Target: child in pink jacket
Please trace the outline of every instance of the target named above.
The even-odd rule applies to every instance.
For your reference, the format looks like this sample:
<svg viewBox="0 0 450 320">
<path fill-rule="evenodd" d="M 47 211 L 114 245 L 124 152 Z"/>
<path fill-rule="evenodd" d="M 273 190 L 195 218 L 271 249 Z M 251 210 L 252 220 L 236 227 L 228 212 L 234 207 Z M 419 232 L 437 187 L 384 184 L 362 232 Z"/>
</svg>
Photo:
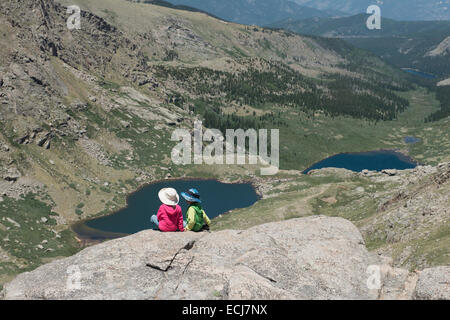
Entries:
<svg viewBox="0 0 450 320">
<path fill-rule="evenodd" d="M 158 227 L 160 231 L 167 232 L 174 232 L 178 230 L 182 232 L 184 231 L 184 224 L 182 212 L 181 208 L 178 204 L 179 200 L 179 197 L 175 189 L 171 188 L 165 188 L 160 190 L 158 196 L 162 203 L 163 203 L 160 207 L 157 214 L 151 217 L 151 221 Z"/>
</svg>

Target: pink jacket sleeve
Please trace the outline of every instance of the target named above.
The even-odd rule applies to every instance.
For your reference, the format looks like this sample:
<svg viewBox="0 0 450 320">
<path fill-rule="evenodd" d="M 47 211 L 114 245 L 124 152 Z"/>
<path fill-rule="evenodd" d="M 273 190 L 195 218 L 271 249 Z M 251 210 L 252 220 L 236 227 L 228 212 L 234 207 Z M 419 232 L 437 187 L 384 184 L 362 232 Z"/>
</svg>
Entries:
<svg viewBox="0 0 450 320">
<path fill-rule="evenodd" d="M 183 218 L 183 214 L 182 213 L 181 207 L 178 206 L 177 208 L 178 210 L 178 214 L 179 218 L 178 223 L 178 227 L 179 231 L 184 232 Z"/>
<path fill-rule="evenodd" d="M 160 223 L 162 220 L 162 215 L 164 211 L 162 209 L 163 205 L 162 204 L 158 210 L 157 214 L 157 218 Z"/>
</svg>

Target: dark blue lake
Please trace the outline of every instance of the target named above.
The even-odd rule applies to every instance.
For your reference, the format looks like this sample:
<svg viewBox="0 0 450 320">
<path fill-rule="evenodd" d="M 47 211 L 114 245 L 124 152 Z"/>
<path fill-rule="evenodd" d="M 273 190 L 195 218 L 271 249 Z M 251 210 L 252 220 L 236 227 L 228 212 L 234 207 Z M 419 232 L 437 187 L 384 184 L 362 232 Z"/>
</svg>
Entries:
<svg viewBox="0 0 450 320">
<path fill-rule="evenodd" d="M 429 79 L 433 79 L 438 78 L 435 75 L 422 72 L 418 70 L 408 69 L 406 68 L 401 70 L 421 77 Z"/>
<path fill-rule="evenodd" d="M 154 229 L 155 227 L 150 221 L 150 217 L 157 212 L 161 204 L 158 195 L 159 190 L 163 188 L 171 187 L 176 189 L 180 196 L 180 200 L 179 204 L 183 211 L 184 219 L 187 208 L 186 204 L 180 193 L 194 187 L 201 193 L 202 205 L 209 218 L 213 219 L 219 215 L 234 209 L 248 207 L 254 204 L 259 198 L 255 190 L 252 185 L 248 183 L 236 184 L 228 184 L 219 182 L 215 180 L 167 180 L 146 186 L 129 196 L 127 203 L 127 207 L 111 215 L 79 223 L 73 226 L 73 229 L 79 236 L 93 240 L 107 239 L 134 233 L 147 229 Z"/>
<path fill-rule="evenodd" d="M 336 168 L 344 168 L 352 171 L 359 172 L 364 170 L 379 171 L 386 169 L 394 169 L 401 170 L 415 168 L 417 165 L 412 159 L 398 152 L 386 150 L 382 150 L 378 151 L 357 153 L 342 153 L 325 159 L 315 164 L 303 172 L 305 174 L 312 170 L 331 167 Z"/>
</svg>

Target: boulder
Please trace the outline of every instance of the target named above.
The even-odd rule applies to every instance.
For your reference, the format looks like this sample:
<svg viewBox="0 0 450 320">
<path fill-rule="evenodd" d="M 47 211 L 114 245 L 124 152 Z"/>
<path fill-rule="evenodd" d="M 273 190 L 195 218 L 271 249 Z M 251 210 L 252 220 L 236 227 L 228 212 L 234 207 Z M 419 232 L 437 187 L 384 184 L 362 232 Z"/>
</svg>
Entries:
<svg viewBox="0 0 450 320">
<path fill-rule="evenodd" d="M 122 126 L 122 127 L 126 128 L 130 128 L 131 126 L 130 122 L 125 121 L 121 120 L 120 122 Z"/>
<path fill-rule="evenodd" d="M 51 140 L 47 140 L 44 144 L 43 147 L 46 149 L 50 149 L 51 144 Z"/>
<path fill-rule="evenodd" d="M 386 170 L 382 170 L 382 173 L 387 175 L 390 176 L 396 176 L 398 173 L 396 169 L 384 169 Z"/>
<path fill-rule="evenodd" d="M 167 118 L 166 123 L 168 126 L 172 126 L 172 127 L 177 125 L 177 123 L 178 122 L 174 121 L 168 119 Z"/>
<path fill-rule="evenodd" d="M 4 180 L 9 181 L 16 181 L 21 177 L 21 173 L 15 168 L 11 168 L 3 175 Z"/>
<path fill-rule="evenodd" d="M 88 109 L 88 104 L 83 102 L 79 100 L 75 100 L 70 106 L 72 110 L 80 111 L 84 111 Z"/>
<path fill-rule="evenodd" d="M 22 136 L 17 139 L 16 140 L 17 143 L 20 144 L 25 144 L 28 140 L 30 136 L 28 135 L 30 134 L 26 134 Z"/>
<path fill-rule="evenodd" d="M 420 273 L 418 281 L 415 290 L 414 294 L 414 298 L 418 300 L 450 300 L 450 266 L 440 266 L 442 267 L 429 268 L 424 270 Z"/>
<path fill-rule="evenodd" d="M 141 232 L 124 238 L 108 241 L 85 249 L 72 257 L 54 261 L 31 272 L 21 274 L 11 282 L 4 286 L 3 294 L 5 299 L 376 299 L 379 293 L 368 289 L 368 266 L 374 261 L 366 249 L 361 235 L 353 224 L 341 218 L 316 216 L 256 226 L 245 231 L 229 230 L 209 233 L 163 233 L 151 230 Z"/>
<path fill-rule="evenodd" d="M 39 138 L 36 140 L 36 144 L 41 147 L 43 147 L 45 143 L 46 143 L 50 135 L 50 132 L 46 132 L 41 135 L 37 137 Z"/>
</svg>

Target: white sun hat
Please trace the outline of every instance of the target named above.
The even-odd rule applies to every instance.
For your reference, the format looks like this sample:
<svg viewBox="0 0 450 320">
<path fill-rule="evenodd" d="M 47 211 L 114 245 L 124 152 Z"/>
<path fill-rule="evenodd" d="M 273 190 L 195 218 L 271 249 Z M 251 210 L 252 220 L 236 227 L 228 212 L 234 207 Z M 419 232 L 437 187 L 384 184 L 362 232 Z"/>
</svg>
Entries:
<svg viewBox="0 0 450 320">
<path fill-rule="evenodd" d="M 161 202 L 164 204 L 174 206 L 172 205 L 177 205 L 179 202 L 179 196 L 177 192 L 174 188 L 164 188 L 159 191 L 158 196 Z"/>
</svg>

